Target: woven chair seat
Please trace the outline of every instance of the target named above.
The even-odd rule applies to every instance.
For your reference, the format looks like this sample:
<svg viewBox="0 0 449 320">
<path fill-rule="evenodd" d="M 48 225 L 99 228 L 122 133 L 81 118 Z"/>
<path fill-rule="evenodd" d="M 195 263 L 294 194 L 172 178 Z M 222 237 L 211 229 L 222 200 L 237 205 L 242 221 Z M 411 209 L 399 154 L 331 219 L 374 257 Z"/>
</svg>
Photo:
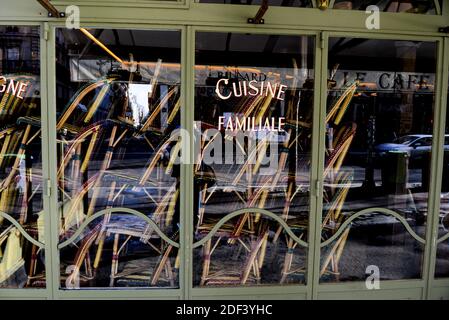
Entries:
<svg viewBox="0 0 449 320">
<path fill-rule="evenodd" d="M 145 237 L 145 234 L 148 230 L 149 224 L 144 220 L 139 217 L 132 215 L 128 215 L 124 216 L 112 216 L 110 222 L 105 225 L 105 229 L 107 233 L 118 234 L 126 235 L 136 237 Z M 155 239 L 156 238 L 160 238 L 156 232 L 153 232 L 149 238 Z"/>
<path fill-rule="evenodd" d="M 143 258 L 125 262 L 119 263 L 119 272 L 113 276 L 116 281 L 117 286 L 134 286 L 147 287 L 151 286 L 151 282 L 154 272 L 157 267 L 159 261 L 157 258 L 153 258 Z M 163 276 L 161 276 L 158 281 L 168 285 L 167 286 L 174 287 L 175 286 L 174 279 L 169 279 Z"/>
</svg>

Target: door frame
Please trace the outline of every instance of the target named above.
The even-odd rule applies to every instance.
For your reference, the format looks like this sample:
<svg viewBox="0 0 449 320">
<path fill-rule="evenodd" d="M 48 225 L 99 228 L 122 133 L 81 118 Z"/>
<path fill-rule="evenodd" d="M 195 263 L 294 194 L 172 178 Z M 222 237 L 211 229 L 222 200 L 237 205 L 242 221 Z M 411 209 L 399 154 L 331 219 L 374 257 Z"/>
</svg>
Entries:
<svg viewBox="0 0 449 320">
<path fill-rule="evenodd" d="M 307 285 L 270 286 L 233 288 L 194 288 L 192 284 L 192 225 L 189 221 L 193 215 L 193 173 L 191 165 L 181 165 L 181 204 L 185 209 L 180 211 L 181 227 L 180 246 L 181 252 L 180 289 L 68 290 L 59 290 L 59 256 L 57 247 L 58 225 L 57 187 L 55 169 L 57 164 L 56 153 L 56 120 L 54 116 L 56 111 L 56 87 L 55 52 L 55 28 L 64 26 L 63 22 L 32 14 L 24 14 L 20 19 L 8 17 L 8 9 L 0 25 L 35 25 L 41 28 L 41 91 L 43 167 L 44 181 L 50 181 L 51 194 L 44 198 L 45 229 L 50 231 L 45 233 L 46 259 L 47 289 L 0 289 L 0 298 L 82 299 L 121 298 L 147 299 L 250 298 L 281 299 L 378 298 L 392 298 L 433 299 L 444 296 L 449 299 L 449 278 L 438 279 L 434 277 L 438 223 L 439 201 L 442 178 L 445 117 L 446 113 L 449 64 L 449 36 L 438 33 L 433 27 L 443 23 L 449 16 L 449 6 L 444 6 L 442 16 L 426 16 L 385 13 L 381 15 L 383 30 L 377 31 L 364 30 L 361 25 L 366 13 L 331 9 L 325 12 L 309 9 L 271 8 L 267 14 L 266 25 L 247 25 L 242 18 L 254 14 L 257 8 L 253 6 L 214 5 L 202 4 L 187 0 L 187 8 L 149 8 L 142 10 L 135 8 L 93 8 L 82 21 L 82 26 L 149 30 L 156 29 L 181 30 L 181 100 L 184 106 L 181 110 L 181 125 L 191 133 L 193 130 L 195 42 L 195 32 L 202 31 L 260 33 L 265 34 L 315 35 L 315 75 L 312 146 L 311 186 L 314 190 L 310 198 L 308 253 Z M 422 279 L 382 281 L 380 290 L 367 291 L 363 281 L 339 284 L 319 284 L 320 238 L 320 224 L 323 204 L 321 190 L 323 179 L 325 128 L 323 120 L 326 116 L 327 60 L 328 39 L 333 36 L 363 37 L 373 39 L 437 41 L 438 45 L 434 134 L 431 171 L 431 184 L 429 194 L 429 207 L 423 275 Z M 421 23 L 427 27 L 419 31 L 414 25 Z M 329 25 L 325 24 L 331 15 L 336 19 Z"/>
</svg>

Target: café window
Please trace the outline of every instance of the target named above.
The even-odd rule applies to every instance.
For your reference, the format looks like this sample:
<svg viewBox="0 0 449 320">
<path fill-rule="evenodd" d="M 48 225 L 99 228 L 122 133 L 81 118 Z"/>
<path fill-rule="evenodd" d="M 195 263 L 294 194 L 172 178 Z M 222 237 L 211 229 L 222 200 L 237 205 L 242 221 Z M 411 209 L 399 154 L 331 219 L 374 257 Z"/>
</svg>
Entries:
<svg viewBox="0 0 449 320">
<path fill-rule="evenodd" d="M 308 227 L 309 223 L 311 150 L 314 81 L 314 36 L 300 36 L 199 32 L 196 36 L 195 79 L 195 131 L 200 151 L 194 167 L 195 184 L 194 195 L 194 234 L 193 285 L 197 287 L 265 285 L 306 284 Z"/>
<path fill-rule="evenodd" d="M 141 287 L 150 288 L 179 288 L 179 229 L 180 169 L 172 156 L 181 146 L 176 132 L 180 125 L 180 48 L 181 36 L 179 31 L 156 30 L 89 29 L 71 30 L 56 29 L 57 112 L 56 119 L 58 162 L 57 172 L 59 219 L 60 286 L 64 289 Z"/>
<path fill-rule="evenodd" d="M 422 278 L 422 272 L 429 189 L 433 131 L 436 60 L 436 44 L 432 42 L 381 40 L 354 38 L 329 38 L 328 90 L 326 123 L 324 180 L 320 282 L 362 281 L 373 268 L 379 271 L 381 279 L 390 280 Z"/>
<path fill-rule="evenodd" d="M 334 0 L 333 9 L 360 10 L 364 11 L 371 6 L 377 6 L 381 12 L 389 12 L 400 13 L 398 12 L 421 14 L 441 14 L 442 0 L 370 0 Z"/>
<path fill-rule="evenodd" d="M 0 288 L 22 288 L 45 287 L 45 271 L 44 228 L 42 158 L 41 88 L 39 54 L 40 56 L 40 32 L 38 27 L 22 26 L 8 27 L 0 26 L 0 50 L 1 54 L 0 71 L 0 210 Z"/>
</svg>

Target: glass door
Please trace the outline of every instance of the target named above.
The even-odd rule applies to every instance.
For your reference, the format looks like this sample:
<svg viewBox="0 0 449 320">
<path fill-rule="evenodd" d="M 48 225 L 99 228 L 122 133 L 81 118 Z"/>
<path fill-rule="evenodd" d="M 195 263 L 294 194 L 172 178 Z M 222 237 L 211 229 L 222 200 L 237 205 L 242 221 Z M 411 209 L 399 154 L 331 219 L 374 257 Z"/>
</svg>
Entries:
<svg viewBox="0 0 449 320">
<path fill-rule="evenodd" d="M 56 100 L 57 175 L 59 282 L 58 287 L 62 289 L 77 289 L 100 288 L 105 289 L 156 288 L 179 289 L 179 261 L 180 201 L 180 176 L 179 163 L 175 161 L 180 149 L 180 142 L 176 133 L 180 126 L 181 95 L 181 32 L 166 30 L 86 29 L 72 30 L 56 28 Z"/>
<path fill-rule="evenodd" d="M 197 31 L 195 37 L 195 82 L 194 127 L 195 139 L 194 176 L 193 257 L 193 288 L 212 288 L 264 286 L 303 286 L 308 284 L 308 246 L 311 194 L 311 166 L 315 71 L 315 36 L 261 34 L 236 32 L 215 32 Z"/>
<path fill-rule="evenodd" d="M 42 164 L 44 159 L 43 126 L 41 115 L 43 108 L 41 104 L 41 67 L 40 26 L 9 25 L 0 27 L 0 202 L 0 289 L 25 289 L 46 288 L 45 250 L 45 240 L 44 213 L 45 181 Z"/>
<path fill-rule="evenodd" d="M 449 226 L 449 180 L 448 182 L 449 174 L 449 115 L 446 110 L 444 147 L 443 170 L 440 203 L 440 210 L 438 220 L 438 235 L 435 268 L 435 278 L 439 279 L 444 278 L 449 278 Z M 449 88 L 448 90 L 448 98 L 449 96 Z"/>
<path fill-rule="evenodd" d="M 439 158 L 440 164 L 438 168 L 438 174 L 441 182 L 441 186 L 436 186 L 439 190 L 437 201 L 439 201 L 439 209 L 433 218 L 434 224 L 434 235 L 436 242 L 436 246 L 432 248 L 431 256 L 433 260 L 432 261 L 430 273 L 432 273 L 431 280 L 429 284 L 429 297 L 432 299 L 449 299 L 449 267 L 448 263 L 449 253 L 449 188 L 448 184 L 449 162 L 449 115 L 447 111 L 447 104 L 449 96 L 449 86 L 448 81 L 449 77 L 446 73 L 442 79 L 442 94 L 446 95 L 446 99 L 442 99 L 442 110 L 440 115 L 446 114 L 440 120 L 440 139 L 439 144 L 442 149 L 442 153 Z M 449 43 L 446 38 L 444 41 L 444 57 L 443 70 L 449 71 L 449 61 L 447 57 Z"/>
<path fill-rule="evenodd" d="M 437 46 L 436 42 L 395 40 L 382 40 L 347 37 L 330 37 L 328 45 L 328 57 L 327 106 L 325 124 L 325 162 L 322 171 L 324 184 L 321 229 L 321 253 L 319 279 L 320 284 L 365 281 L 369 275 L 378 280 L 422 279 L 423 275 L 424 255 L 429 195 L 431 154 L 432 154 Z M 376 287 L 376 280 L 371 284 Z"/>
</svg>

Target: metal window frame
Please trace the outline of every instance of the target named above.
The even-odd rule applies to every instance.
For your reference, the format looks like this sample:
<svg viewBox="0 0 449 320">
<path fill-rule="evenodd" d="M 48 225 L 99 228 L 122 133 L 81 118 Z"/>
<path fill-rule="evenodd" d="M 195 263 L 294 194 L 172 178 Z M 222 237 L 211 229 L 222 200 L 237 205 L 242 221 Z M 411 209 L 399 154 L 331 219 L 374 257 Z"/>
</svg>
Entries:
<svg viewBox="0 0 449 320">
<path fill-rule="evenodd" d="M 45 233 L 47 284 L 46 289 L 0 289 L 0 299 L 116 299 L 123 298 L 146 299 L 252 298 L 275 299 L 294 299 L 367 298 L 426 299 L 449 298 L 449 278 L 435 279 L 436 240 L 438 227 L 439 196 L 442 182 L 444 133 L 449 67 L 449 36 L 438 32 L 439 27 L 449 25 L 449 6 L 443 6 L 441 15 L 421 15 L 397 13 L 380 13 L 381 30 L 366 30 L 364 22 L 367 16 L 364 11 L 332 10 L 322 11 L 316 8 L 295 8 L 271 7 L 264 17 L 265 25 L 248 25 L 245 20 L 255 14 L 256 6 L 246 6 L 196 3 L 192 0 L 184 0 L 170 6 L 151 1 L 135 0 L 126 2 L 126 8 L 115 3 L 73 1 L 69 4 L 81 5 L 82 25 L 92 27 L 156 30 L 181 30 L 181 102 L 181 126 L 193 133 L 195 42 L 195 33 L 200 31 L 235 32 L 288 35 L 309 35 L 315 37 L 315 83 L 312 140 L 312 153 L 311 182 L 322 181 L 322 170 L 324 163 L 324 150 L 326 99 L 326 75 L 328 39 L 335 36 L 360 37 L 375 39 L 436 41 L 438 45 L 434 135 L 431 172 L 431 184 L 428 203 L 429 209 L 422 279 L 382 281 L 380 290 L 366 290 L 364 282 L 319 284 L 320 238 L 320 225 L 323 203 L 322 195 L 311 196 L 308 247 L 308 272 L 306 285 L 269 286 L 230 288 L 193 288 L 192 283 L 192 266 L 193 228 L 191 220 L 193 213 L 193 165 L 181 165 L 181 225 L 180 250 L 182 250 L 179 289 L 59 290 L 59 256 L 57 247 L 58 223 L 57 197 L 56 193 L 44 198 L 45 228 L 50 231 Z M 56 78 L 55 73 L 55 32 L 55 28 L 64 27 L 64 21 L 47 17 L 43 9 L 27 0 L 18 0 L 3 6 L 0 25 L 35 25 L 41 28 L 41 107 L 43 127 L 43 179 L 49 179 L 56 191 L 56 176 L 52 168 L 56 168 L 56 132 L 55 105 Z M 54 1 L 58 8 L 68 5 L 67 1 Z"/>
<path fill-rule="evenodd" d="M 178 289 L 137 289 L 128 288 L 120 289 L 98 288 L 89 288 L 77 290 L 67 289 L 61 289 L 59 286 L 59 253 L 58 244 L 52 246 L 51 251 L 53 267 L 54 272 L 51 275 L 51 285 L 54 299 L 119 299 L 124 297 L 138 299 L 179 299 L 183 298 L 183 293 L 184 273 L 180 272 Z M 81 27 L 90 28 L 104 28 L 144 30 L 147 31 L 155 30 L 162 31 L 160 30 L 176 31 L 180 32 L 181 78 L 181 105 L 186 105 L 184 98 L 185 96 L 185 80 L 186 68 L 184 63 L 185 55 L 184 46 L 186 34 L 186 29 L 182 26 L 175 27 L 168 25 L 148 25 L 134 24 L 132 25 L 120 23 L 109 24 L 89 23 L 82 23 Z M 50 167 L 57 168 L 56 131 L 56 116 L 50 116 L 48 120 L 49 133 L 48 140 L 50 155 Z M 49 24 L 49 40 L 47 44 L 47 48 L 50 60 L 55 62 L 56 52 L 55 39 L 56 33 L 56 29 L 66 27 L 63 23 L 58 22 Z M 52 239 L 58 239 L 58 196 L 56 192 L 52 192 L 51 197 L 51 211 L 55 221 L 51 225 L 51 231 Z M 54 75 L 49 81 L 49 115 L 56 115 L 56 78 Z M 52 190 L 57 190 L 57 174 L 55 169 L 50 172 L 50 178 Z M 185 211 L 180 211 L 180 225 L 186 225 L 186 220 Z M 48 74 L 56 75 L 56 63 L 49 66 Z M 181 190 L 180 201 L 184 203 L 186 195 Z M 181 240 L 185 236 L 185 229 L 181 228 L 180 236 Z M 183 242 L 181 241 L 179 250 L 184 251 Z M 184 256 L 182 253 L 180 260 L 183 265 Z M 181 181 L 186 180 L 182 178 L 182 172 L 181 171 Z M 133 209 L 128 211 L 132 213 Z"/>
<path fill-rule="evenodd" d="M 39 41 L 40 50 L 39 54 L 40 58 L 40 74 L 41 96 L 41 105 L 40 105 L 42 124 L 42 138 L 41 142 L 42 146 L 42 178 L 45 182 L 49 174 L 48 141 L 46 138 L 48 135 L 48 128 L 45 123 L 48 114 L 47 89 L 47 78 L 48 80 L 47 67 L 48 62 L 45 58 L 47 55 L 46 41 L 44 40 L 45 24 L 37 22 L 29 21 L 24 22 L 22 21 L 8 22 L 0 21 L 0 26 L 9 25 L 17 25 L 38 27 L 40 35 L 40 43 Z M 51 298 L 52 294 L 51 289 L 47 283 L 46 288 L 14 289 L 0 289 L 0 298 L 22 299 L 46 299 Z M 45 269 L 52 273 L 52 257 L 50 253 L 51 247 L 51 236 L 47 231 L 45 234 Z M 50 230 L 50 199 L 43 192 L 42 196 L 44 215 L 44 226 L 45 230 Z"/>
<path fill-rule="evenodd" d="M 325 52 L 328 52 L 329 37 L 342 37 L 361 38 L 375 40 L 387 40 L 398 41 L 403 40 L 436 42 L 436 80 L 433 134 L 435 138 L 432 143 L 431 164 L 431 182 L 428 197 L 428 213 L 423 256 L 422 275 L 420 279 L 398 280 L 381 281 L 381 290 L 367 290 L 364 281 L 358 281 L 343 283 L 319 283 L 318 276 L 315 280 L 314 284 L 318 283 L 318 292 L 316 298 L 325 299 L 329 297 L 329 293 L 342 298 L 356 299 L 364 297 L 371 298 L 414 299 L 426 299 L 430 295 L 429 277 L 433 274 L 432 261 L 436 256 L 431 256 L 429 252 L 435 237 L 434 233 L 439 224 L 433 225 L 435 213 L 439 208 L 439 196 L 441 188 L 442 152 L 444 141 L 444 131 L 445 119 L 441 114 L 444 108 L 439 98 L 445 90 L 442 90 L 442 73 L 437 71 L 443 70 L 443 37 L 414 36 L 401 34 L 391 34 L 385 35 L 350 32 L 326 32 Z M 320 136 L 320 141 L 324 151 L 325 129 L 322 125 Z M 322 102 L 323 109 L 321 113 L 322 117 L 320 123 L 324 123 L 326 115 L 325 102 Z M 363 211 L 375 211 L 388 213 L 386 209 L 380 208 L 371 208 Z M 322 101 L 326 101 L 327 90 L 322 90 Z M 324 168 L 324 154 L 320 159 L 320 168 Z M 317 237 L 321 237 L 321 229 L 314 230 Z M 327 66 L 327 55 L 325 55 L 322 66 Z M 322 78 L 322 86 L 326 85 L 326 77 Z M 319 258 L 314 269 L 319 270 Z M 321 219 L 322 210 L 318 210 L 319 219 Z M 323 204 L 322 198 L 318 203 Z M 385 297 L 382 292 L 386 293 Z"/>
<path fill-rule="evenodd" d="M 221 299 L 230 298 L 228 299 L 255 297 L 266 299 L 309 299 L 312 295 L 312 263 L 313 249 L 315 240 L 310 232 L 308 234 L 307 261 L 307 277 L 306 284 L 296 285 L 276 285 L 216 288 L 201 288 L 192 286 L 192 281 L 190 278 L 190 285 L 191 293 L 188 297 L 194 299 L 204 299 L 216 295 Z M 316 171 L 314 167 L 319 151 L 318 145 L 315 143 L 319 126 L 318 123 L 319 100 L 320 64 L 318 58 L 321 54 L 320 31 L 301 30 L 277 29 L 238 27 L 196 26 L 191 28 L 192 37 L 191 43 L 195 44 L 195 36 L 196 32 L 241 33 L 274 35 L 305 36 L 314 38 L 314 51 L 315 55 L 314 62 L 314 96 L 312 133 L 313 137 L 311 156 L 310 180 L 311 186 L 316 179 L 314 175 Z M 315 224 L 316 216 L 312 214 L 317 206 L 316 201 L 317 197 L 310 192 L 309 199 L 309 205 L 310 209 L 309 218 L 309 227 Z M 188 122 L 193 123 L 194 119 L 194 96 L 189 101 L 189 108 L 187 113 L 189 116 Z M 194 84 L 194 72 L 192 72 L 188 82 Z M 260 210 L 254 209 L 250 211 L 267 214 L 266 210 Z M 195 214 L 192 207 L 188 207 L 191 218 Z M 193 248 L 196 245 L 189 241 L 188 246 Z M 190 57 L 193 67 L 195 56 Z M 193 270 L 192 263 L 188 266 Z M 186 254 L 192 255 L 192 250 Z M 193 230 L 189 230 L 189 234 L 192 234 Z M 192 276 L 192 272 L 188 272 L 189 276 Z M 194 92 L 193 87 L 189 91 Z M 229 213 L 226 217 L 231 215 L 233 213 Z M 193 173 L 193 166 L 190 171 Z"/>
</svg>

